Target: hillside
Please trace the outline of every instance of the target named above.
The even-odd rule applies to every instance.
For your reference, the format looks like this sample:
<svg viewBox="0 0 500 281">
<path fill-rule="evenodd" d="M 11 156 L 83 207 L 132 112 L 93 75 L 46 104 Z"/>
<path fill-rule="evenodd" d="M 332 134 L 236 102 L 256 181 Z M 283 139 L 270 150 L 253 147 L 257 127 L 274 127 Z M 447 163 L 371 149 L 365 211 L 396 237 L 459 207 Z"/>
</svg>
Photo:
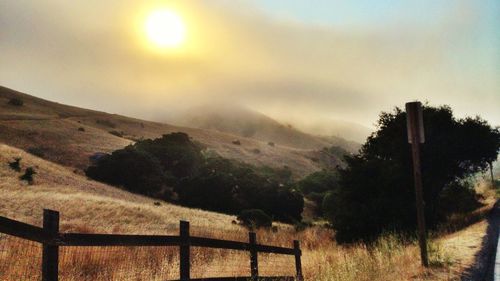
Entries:
<svg viewBox="0 0 500 281">
<path fill-rule="evenodd" d="M 256 139 L 265 142 L 272 142 L 279 145 L 302 149 L 318 149 L 335 145 L 353 152 L 360 146 L 357 143 L 338 137 L 325 138 L 305 133 L 288 124 L 283 124 L 265 115 L 245 107 L 234 105 L 206 105 L 191 109 L 173 119 L 174 123 L 190 127 L 212 130 L 233 134 L 240 137 Z"/>
<path fill-rule="evenodd" d="M 303 176 L 320 169 L 322 165 L 318 160 L 318 151 L 312 147 L 322 148 L 330 143 L 304 134 L 301 139 L 316 143 L 308 149 L 291 147 L 284 144 L 277 143 L 273 146 L 268 145 L 268 140 L 259 140 L 229 133 L 212 130 L 174 126 L 168 124 L 153 122 L 102 112 L 84 109 L 48 101 L 0 86 L 0 142 L 8 144 L 31 152 L 53 162 L 80 169 L 87 167 L 89 156 L 97 152 L 109 152 L 123 147 L 140 138 L 155 138 L 168 133 L 181 131 L 186 133 L 212 151 L 226 158 L 237 159 L 251 164 L 278 167 L 289 166 L 296 176 Z M 15 106 L 7 103 L 16 96 L 25 102 L 22 106 Z M 240 140 L 240 145 L 232 144 L 235 139 Z M 339 161 L 333 158 L 333 162 Z"/>
<path fill-rule="evenodd" d="M 196 235 L 244 241 L 248 238 L 247 230 L 231 222 L 236 218 L 232 216 L 171 205 L 163 202 L 158 207 L 152 199 L 128 193 L 117 188 L 89 180 L 66 167 L 41 159 L 16 148 L 0 144 L 0 192 L 2 199 L 0 206 L 0 216 L 5 216 L 40 226 L 43 207 L 61 211 L 61 231 L 69 231 L 98 233 L 173 234 L 178 233 L 178 221 L 182 219 L 191 221 L 191 232 Z M 383 237 L 376 246 L 369 249 L 364 245 L 341 246 L 332 241 L 332 231 L 319 227 L 313 227 L 301 232 L 295 232 L 291 226 L 277 224 L 277 231 L 260 229 L 257 234 L 260 243 L 289 246 L 292 239 L 300 239 L 303 250 L 303 269 L 306 280 L 456 280 L 460 275 L 474 260 L 474 256 L 480 246 L 487 224 L 483 221 L 455 233 L 431 240 L 434 246 L 430 259 L 440 264 L 425 270 L 420 268 L 416 243 L 402 244 L 394 237 Z M 192 276 L 207 277 L 219 273 L 242 275 L 246 274 L 247 256 L 232 252 L 224 254 L 218 251 L 196 249 L 197 263 Z M 114 253 L 90 249 L 75 268 L 85 270 L 85 260 L 93 266 L 93 274 L 97 274 L 94 280 L 109 280 L 96 277 L 99 273 L 121 265 L 129 271 L 119 272 L 128 277 L 136 271 L 146 276 L 159 272 L 142 260 L 128 259 L 126 254 L 110 256 Z M 262 269 L 261 274 L 271 275 L 282 274 L 293 274 L 293 259 L 280 259 L 262 255 L 259 262 Z M 8 162 L 20 156 L 22 169 L 33 166 L 37 172 L 33 186 L 18 179 L 20 174 L 9 167 Z M 92 258 L 104 258 L 109 264 L 96 264 Z M 113 280 L 130 280 L 117 274 Z M 31 259 L 17 260 L 18 267 Z"/>
</svg>

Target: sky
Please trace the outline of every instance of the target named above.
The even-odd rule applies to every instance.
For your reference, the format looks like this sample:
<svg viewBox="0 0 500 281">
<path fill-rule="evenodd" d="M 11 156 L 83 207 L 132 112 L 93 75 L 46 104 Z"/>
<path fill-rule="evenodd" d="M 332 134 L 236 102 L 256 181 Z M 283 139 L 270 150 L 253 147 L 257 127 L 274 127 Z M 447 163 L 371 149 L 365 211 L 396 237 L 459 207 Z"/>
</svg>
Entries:
<svg viewBox="0 0 500 281">
<path fill-rule="evenodd" d="M 177 113 L 204 104 L 217 103 L 243 105 L 303 129 L 320 128 L 325 131 L 336 120 L 342 120 L 373 128 L 380 112 L 390 110 L 396 106 L 403 107 L 405 102 L 419 100 L 434 105 L 449 104 L 458 117 L 481 115 L 493 125 L 500 125 L 500 1 L 494 0 L 311 0 L 296 1 L 286 0 L 138 1 L 126 0 L 48 1 L 1 0 L 0 8 L 0 85 L 58 102 L 158 121 L 168 120 Z M 186 28 L 186 41 L 180 48 L 164 50 L 151 45 L 145 37 L 144 22 L 150 12 L 165 7 L 176 12 L 184 21 Z"/>
</svg>

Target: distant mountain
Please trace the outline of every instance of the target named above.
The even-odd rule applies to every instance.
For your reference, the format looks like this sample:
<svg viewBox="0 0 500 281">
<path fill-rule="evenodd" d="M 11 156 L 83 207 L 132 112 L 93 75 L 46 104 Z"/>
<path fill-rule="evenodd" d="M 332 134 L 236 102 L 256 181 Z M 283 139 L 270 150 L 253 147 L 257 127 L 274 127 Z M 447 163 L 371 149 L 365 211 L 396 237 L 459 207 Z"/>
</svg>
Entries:
<svg viewBox="0 0 500 281">
<path fill-rule="evenodd" d="M 0 86 L 0 143 L 23 149 L 50 161 L 74 168 L 83 169 L 89 165 L 89 157 L 97 152 L 109 152 L 126 146 L 141 138 L 155 138 L 171 132 L 184 132 L 206 147 L 207 152 L 214 153 L 226 158 L 235 159 L 255 165 L 264 165 L 280 168 L 287 165 L 298 178 L 323 168 L 325 162 L 318 161 L 320 148 L 334 144 L 333 140 L 309 135 L 280 124 L 273 120 L 262 115 L 248 111 L 241 112 L 237 110 L 232 114 L 211 115 L 190 122 L 200 124 L 197 128 L 182 127 L 164 123 L 154 122 L 70 106 L 45 100 Z M 10 104 L 13 99 L 19 99 L 23 102 L 22 106 Z M 328 163 L 333 164 L 340 163 L 339 159 L 332 157 Z M 274 141 L 274 146 L 268 143 Z"/>
<path fill-rule="evenodd" d="M 336 146 L 340 146 L 349 151 L 357 150 L 360 144 L 349 141 L 337 136 L 323 137 L 302 132 L 291 125 L 285 125 L 265 115 L 245 107 L 232 105 L 228 106 L 218 105 L 196 107 L 191 109 L 169 121 L 185 126 L 205 129 L 234 134 L 241 137 L 255 139 L 261 141 L 299 149 L 321 149 L 325 147 Z"/>
</svg>

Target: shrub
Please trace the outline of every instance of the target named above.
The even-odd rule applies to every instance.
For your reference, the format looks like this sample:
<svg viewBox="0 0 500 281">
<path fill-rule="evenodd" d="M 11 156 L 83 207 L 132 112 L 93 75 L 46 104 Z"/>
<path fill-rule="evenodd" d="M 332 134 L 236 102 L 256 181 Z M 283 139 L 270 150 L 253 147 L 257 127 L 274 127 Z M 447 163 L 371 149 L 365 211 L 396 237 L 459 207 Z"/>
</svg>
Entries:
<svg viewBox="0 0 500 281">
<path fill-rule="evenodd" d="M 33 167 L 28 167 L 27 169 L 26 167 L 25 173 L 19 177 L 20 180 L 24 180 L 28 182 L 31 186 L 34 182 L 33 176 L 36 174 L 37 174 Z"/>
<path fill-rule="evenodd" d="M 258 149 L 256 148 L 251 151 L 255 154 L 260 154 L 261 151 Z"/>
<path fill-rule="evenodd" d="M 241 145 L 241 144 L 240 140 L 234 140 L 233 139 L 232 144 L 237 145 Z"/>
<path fill-rule="evenodd" d="M 21 171 L 20 162 L 21 158 L 17 157 L 18 158 L 15 158 L 13 162 L 9 162 L 9 167 L 14 170 L 14 171 L 19 172 Z"/>
<path fill-rule="evenodd" d="M 14 97 L 9 100 L 8 104 L 15 106 L 23 106 L 24 102 L 21 98 L 17 97 Z"/>
<path fill-rule="evenodd" d="M 121 131 L 111 130 L 113 131 L 109 131 L 109 133 L 118 137 L 123 137 L 124 133 L 123 131 L 119 132 Z"/>
<path fill-rule="evenodd" d="M 270 216 L 268 215 L 263 211 L 259 209 L 249 209 L 239 212 L 241 213 L 237 216 L 237 220 L 243 225 L 251 229 L 257 229 L 262 227 L 266 227 L 267 228 L 272 226 L 272 220 Z"/>
<path fill-rule="evenodd" d="M 27 149 L 27 152 L 33 155 L 40 157 L 44 157 L 45 155 L 45 151 L 46 149 L 42 147 L 31 147 Z"/>
<path fill-rule="evenodd" d="M 170 171 L 171 174 L 176 178 L 181 178 L 193 175 L 199 168 L 202 163 L 203 156 L 202 158 L 201 148 L 197 143 L 193 142 L 187 134 L 180 132 L 168 134 L 154 140 L 148 139 L 138 142 L 133 145 L 134 149 L 147 152 L 159 160 L 164 170 Z"/>
<path fill-rule="evenodd" d="M 96 123 L 107 127 L 114 128 L 116 127 L 116 124 L 111 121 L 107 119 L 98 119 L 97 118 Z"/>
<path fill-rule="evenodd" d="M 96 180 L 108 183 L 113 185 L 120 186 L 132 192 L 143 194 L 155 197 L 161 197 L 166 184 L 166 177 L 158 160 L 148 153 L 143 151 L 136 150 L 129 146 L 124 149 L 118 150 L 109 155 L 100 158 L 95 165 L 89 167 L 84 171 L 88 177 Z"/>
<path fill-rule="evenodd" d="M 274 147 L 275 145 L 275 143 L 273 142 L 268 142 L 268 144 L 269 146 Z"/>
<path fill-rule="evenodd" d="M 81 127 L 80 128 L 79 126 L 78 131 L 80 131 L 84 132 L 85 130 L 85 128 Z"/>
<path fill-rule="evenodd" d="M 289 222 L 301 219 L 304 203 L 302 195 L 285 186 L 281 180 L 286 175 L 281 175 L 281 171 L 268 168 L 259 168 L 239 162 L 219 157 L 208 159 L 196 174 L 181 180 L 175 189 L 179 196 L 179 202 L 184 205 L 222 212 L 237 214 L 244 209 L 260 209 L 278 220 Z"/>
</svg>

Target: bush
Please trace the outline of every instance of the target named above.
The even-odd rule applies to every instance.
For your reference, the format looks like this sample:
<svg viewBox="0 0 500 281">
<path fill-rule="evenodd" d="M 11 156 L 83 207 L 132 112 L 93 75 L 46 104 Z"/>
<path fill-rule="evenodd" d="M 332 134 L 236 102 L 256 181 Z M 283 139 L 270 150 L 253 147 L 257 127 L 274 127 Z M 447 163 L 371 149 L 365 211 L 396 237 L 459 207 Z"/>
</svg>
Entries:
<svg viewBox="0 0 500 281">
<path fill-rule="evenodd" d="M 154 197 L 161 197 L 166 188 L 166 177 L 159 161 L 147 152 L 136 150 L 129 146 L 124 149 L 118 150 L 109 155 L 104 156 L 99 159 L 96 164 L 87 168 L 85 172 L 89 178 L 122 187 L 132 192 L 148 195 Z"/>
<path fill-rule="evenodd" d="M 9 100 L 8 104 L 15 106 L 23 106 L 24 103 L 22 99 L 18 97 L 14 97 Z"/>
<path fill-rule="evenodd" d="M 45 156 L 45 151 L 46 149 L 42 147 L 31 147 L 27 149 L 27 152 L 38 157 L 42 157 L 41 158 Z"/>
<path fill-rule="evenodd" d="M 18 158 L 15 158 L 13 162 L 9 162 L 9 167 L 14 170 L 14 171 L 19 172 L 21 171 L 20 162 L 21 158 L 17 157 Z"/>
<path fill-rule="evenodd" d="M 109 131 L 109 133 L 115 136 L 119 137 L 123 137 L 124 133 L 124 132 L 117 131 L 115 130 L 111 130 L 113 131 Z"/>
<path fill-rule="evenodd" d="M 218 157 L 206 161 L 197 174 L 185 178 L 179 182 L 175 189 L 179 196 L 179 202 L 184 205 L 216 211 L 235 214 L 245 209 L 260 209 L 278 220 L 289 222 L 301 219 L 304 203 L 302 195 L 285 186 L 281 180 L 284 175 L 278 170 L 274 170 L 268 167 L 260 169 L 250 165 Z M 282 171 L 288 171 L 285 167 Z"/>
<path fill-rule="evenodd" d="M 268 228 L 272 226 L 272 220 L 270 216 L 268 215 L 263 211 L 259 209 L 247 209 L 249 210 L 244 210 L 240 212 L 241 213 L 237 216 L 237 220 L 243 225 L 251 229 L 257 229 L 263 227 L 264 227 Z"/>
<path fill-rule="evenodd" d="M 111 121 L 107 119 L 98 119 L 97 118 L 96 123 L 107 127 L 114 128 L 116 127 L 116 124 Z"/>
<path fill-rule="evenodd" d="M 78 131 L 84 132 L 85 130 L 85 128 L 81 127 L 80 128 L 79 126 Z"/>
<path fill-rule="evenodd" d="M 193 142 L 187 134 L 180 132 L 168 134 L 154 140 L 148 139 L 138 142 L 133 145 L 134 149 L 147 152 L 159 160 L 164 170 L 168 171 L 176 178 L 181 179 L 181 178 L 193 175 L 198 170 L 202 163 L 202 158 L 201 147 L 197 143 Z"/>
<path fill-rule="evenodd" d="M 34 182 L 33 176 L 36 174 L 37 174 L 33 167 L 28 167 L 27 169 L 26 167 L 25 173 L 19 177 L 20 180 L 24 180 L 28 182 L 31 186 Z"/>
<path fill-rule="evenodd" d="M 241 144 L 240 140 L 234 140 L 233 139 L 232 144 L 237 145 L 241 145 Z"/>
</svg>

